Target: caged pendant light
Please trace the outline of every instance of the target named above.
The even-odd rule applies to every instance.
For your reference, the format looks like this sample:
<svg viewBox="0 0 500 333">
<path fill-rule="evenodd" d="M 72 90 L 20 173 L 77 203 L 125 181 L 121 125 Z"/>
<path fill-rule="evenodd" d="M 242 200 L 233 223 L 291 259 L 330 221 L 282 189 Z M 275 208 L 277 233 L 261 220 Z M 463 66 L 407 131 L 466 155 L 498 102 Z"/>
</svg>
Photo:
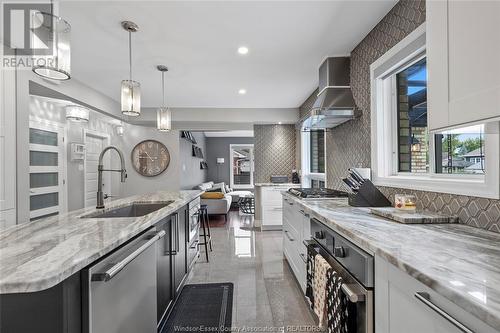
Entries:
<svg viewBox="0 0 500 333">
<path fill-rule="evenodd" d="M 158 65 L 157 68 L 161 73 L 162 77 L 162 105 L 157 111 L 157 130 L 166 132 L 171 130 L 171 111 L 165 104 L 165 94 L 164 79 L 164 75 L 168 70 L 167 66 L 162 65 Z"/>
<path fill-rule="evenodd" d="M 36 59 L 36 65 L 32 67 L 32 71 L 39 76 L 49 79 L 62 81 L 70 79 L 71 75 L 70 61 L 71 55 L 70 43 L 71 31 L 71 27 L 69 23 L 60 17 L 54 15 L 54 5 L 51 1 L 51 13 L 38 11 L 34 11 L 31 17 L 32 25 L 36 27 L 38 33 L 31 34 L 31 41 L 33 46 L 33 55 Z M 37 35 L 45 36 L 46 40 L 39 39 Z"/>
<path fill-rule="evenodd" d="M 128 21 L 123 21 L 121 24 L 124 30 L 126 30 L 129 34 L 129 80 L 122 80 L 121 85 L 121 110 L 124 115 L 131 116 L 139 116 L 141 111 L 140 106 L 140 97 L 141 92 L 140 87 L 140 83 L 132 80 L 132 51 L 131 38 L 132 32 L 136 32 L 140 29 L 134 22 Z"/>
</svg>

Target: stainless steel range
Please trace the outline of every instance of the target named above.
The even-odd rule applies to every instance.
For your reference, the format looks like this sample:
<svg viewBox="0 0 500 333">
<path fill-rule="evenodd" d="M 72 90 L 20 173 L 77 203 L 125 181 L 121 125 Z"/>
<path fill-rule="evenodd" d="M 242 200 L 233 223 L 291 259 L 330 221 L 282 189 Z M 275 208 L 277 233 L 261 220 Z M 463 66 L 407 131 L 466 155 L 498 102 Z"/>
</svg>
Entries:
<svg viewBox="0 0 500 333">
<path fill-rule="evenodd" d="M 348 193 L 346 192 L 325 188 L 290 188 L 288 191 L 289 193 L 302 199 L 326 199 L 339 198 L 348 197 Z"/>
<path fill-rule="evenodd" d="M 348 299 L 356 308 L 355 315 L 356 333 L 374 333 L 374 260 L 373 256 L 358 247 L 342 236 L 315 219 L 311 219 L 311 240 L 305 243 L 313 246 L 316 252 L 325 258 L 331 266 L 342 278 L 344 282 L 341 289 Z"/>
</svg>

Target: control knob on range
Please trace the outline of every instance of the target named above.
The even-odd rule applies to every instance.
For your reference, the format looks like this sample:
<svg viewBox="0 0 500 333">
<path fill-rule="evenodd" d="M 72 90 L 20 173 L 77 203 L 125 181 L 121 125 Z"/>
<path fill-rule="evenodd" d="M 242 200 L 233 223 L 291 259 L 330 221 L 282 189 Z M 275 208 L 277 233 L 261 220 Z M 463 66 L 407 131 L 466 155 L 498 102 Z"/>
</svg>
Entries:
<svg viewBox="0 0 500 333">
<path fill-rule="evenodd" d="M 334 247 L 334 256 L 338 258 L 342 258 L 346 256 L 345 249 L 341 246 L 338 246 Z"/>
<path fill-rule="evenodd" d="M 324 231 L 316 231 L 315 234 L 314 238 L 315 237 L 317 239 L 323 239 L 325 238 L 325 234 Z"/>
</svg>

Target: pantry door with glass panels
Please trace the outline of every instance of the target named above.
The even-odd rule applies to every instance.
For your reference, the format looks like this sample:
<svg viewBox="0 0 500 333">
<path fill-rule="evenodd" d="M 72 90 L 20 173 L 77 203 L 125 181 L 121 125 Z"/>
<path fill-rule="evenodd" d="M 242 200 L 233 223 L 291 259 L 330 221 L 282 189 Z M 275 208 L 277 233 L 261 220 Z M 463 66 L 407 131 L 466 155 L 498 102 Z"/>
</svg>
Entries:
<svg viewBox="0 0 500 333">
<path fill-rule="evenodd" d="M 64 137 L 64 128 L 58 124 L 45 122 L 30 121 L 29 137 L 30 183 L 30 220 L 34 220 L 45 217 L 59 214 L 67 211 L 66 188 L 66 159 Z"/>
</svg>

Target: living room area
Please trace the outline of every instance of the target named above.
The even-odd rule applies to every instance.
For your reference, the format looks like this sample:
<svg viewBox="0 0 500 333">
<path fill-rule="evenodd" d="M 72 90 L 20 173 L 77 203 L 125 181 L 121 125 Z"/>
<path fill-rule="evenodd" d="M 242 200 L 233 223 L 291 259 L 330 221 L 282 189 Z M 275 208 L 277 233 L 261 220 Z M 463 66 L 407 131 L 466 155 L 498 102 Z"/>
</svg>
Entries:
<svg viewBox="0 0 500 333">
<path fill-rule="evenodd" d="M 201 204 L 206 206 L 211 226 L 226 226 L 228 221 L 228 215 L 235 214 L 251 220 L 254 227 L 261 227 L 263 190 L 276 182 L 285 185 L 292 183 L 292 174 L 300 163 L 300 142 L 299 138 L 300 134 L 293 124 L 254 124 L 251 130 L 231 130 L 185 131 L 181 132 L 179 149 L 180 161 L 181 189 L 197 189 L 205 191 L 201 198 Z"/>
</svg>

